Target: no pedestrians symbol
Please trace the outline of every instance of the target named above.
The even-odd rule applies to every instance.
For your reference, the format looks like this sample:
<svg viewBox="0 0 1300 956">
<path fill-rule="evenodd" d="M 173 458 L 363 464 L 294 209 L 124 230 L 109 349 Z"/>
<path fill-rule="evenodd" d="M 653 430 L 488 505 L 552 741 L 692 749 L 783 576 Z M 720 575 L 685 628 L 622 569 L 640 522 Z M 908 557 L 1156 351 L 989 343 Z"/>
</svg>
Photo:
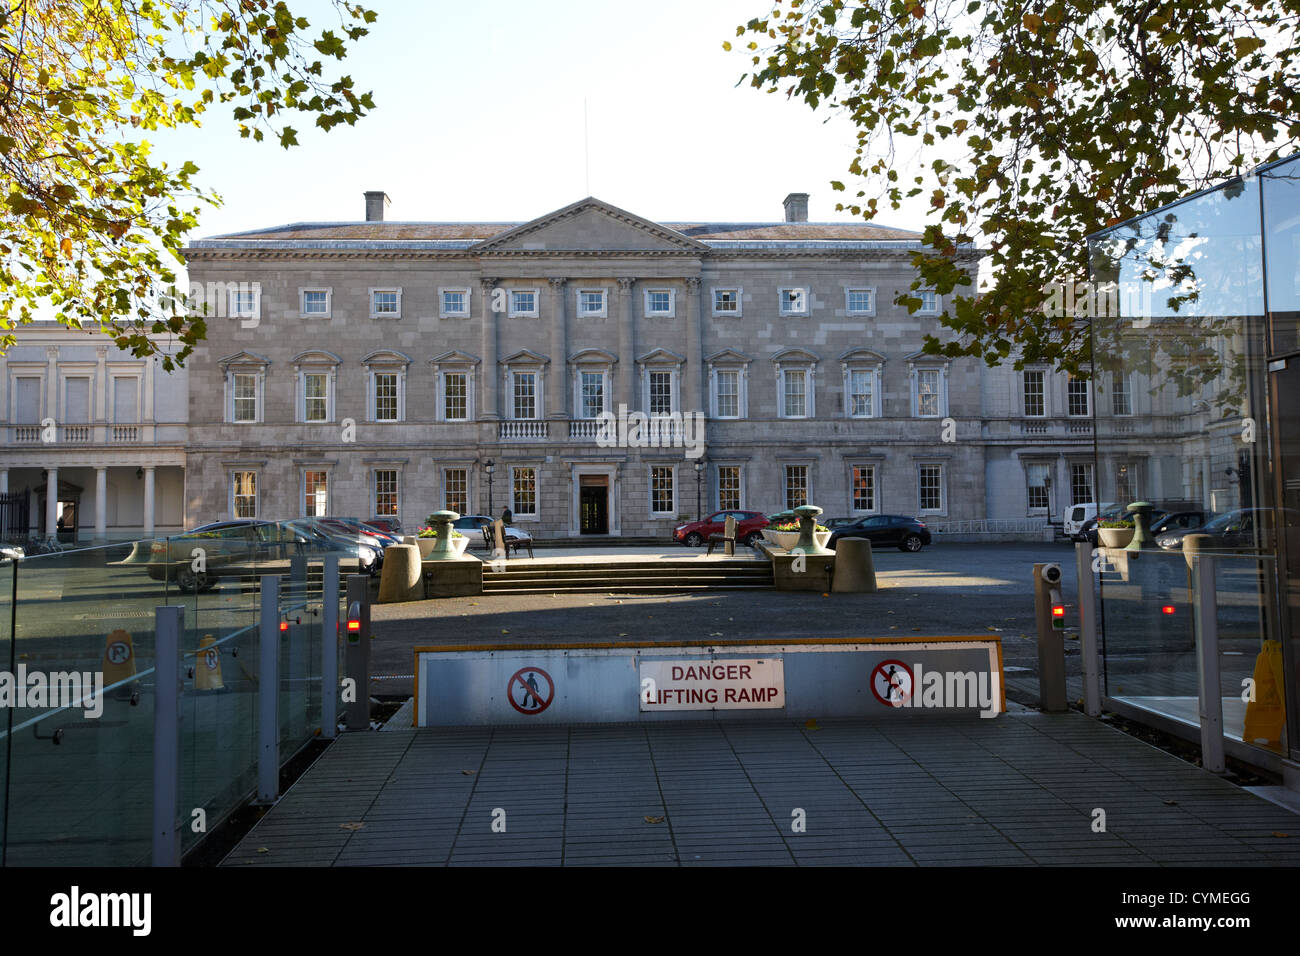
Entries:
<svg viewBox="0 0 1300 956">
<path fill-rule="evenodd" d="M 887 660 L 878 664 L 872 671 L 870 677 L 871 690 L 876 699 L 887 706 L 896 707 L 903 706 L 912 696 L 914 678 L 911 670 L 904 662 L 897 660 Z"/>
<path fill-rule="evenodd" d="M 507 693 L 512 706 L 521 713 L 528 715 L 538 714 L 547 709 L 554 697 L 554 684 L 550 676 L 545 670 L 535 667 L 525 667 L 516 671 L 509 681 Z"/>
</svg>

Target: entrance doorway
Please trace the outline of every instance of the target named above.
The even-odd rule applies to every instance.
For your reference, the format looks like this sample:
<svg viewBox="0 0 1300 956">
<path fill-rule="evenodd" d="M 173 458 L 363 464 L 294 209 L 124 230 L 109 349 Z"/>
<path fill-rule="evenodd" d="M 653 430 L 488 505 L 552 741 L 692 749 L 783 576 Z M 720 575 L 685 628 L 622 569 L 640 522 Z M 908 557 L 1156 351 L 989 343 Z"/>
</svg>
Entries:
<svg viewBox="0 0 1300 956">
<path fill-rule="evenodd" d="M 609 480 L 607 475 L 579 475 L 580 534 L 608 534 L 608 502 Z"/>
</svg>

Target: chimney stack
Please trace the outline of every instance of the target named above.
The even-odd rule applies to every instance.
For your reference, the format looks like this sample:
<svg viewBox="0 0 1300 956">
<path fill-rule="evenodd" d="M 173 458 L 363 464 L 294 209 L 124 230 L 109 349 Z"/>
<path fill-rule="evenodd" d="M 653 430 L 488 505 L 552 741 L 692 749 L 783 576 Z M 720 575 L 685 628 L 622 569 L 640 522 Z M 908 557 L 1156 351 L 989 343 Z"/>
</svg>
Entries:
<svg viewBox="0 0 1300 956">
<path fill-rule="evenodd" d="M 391 202 L 385 191 L 379 190 L 377 191 L 368 191 L 364 193 L 366 204 L 366 214 L 365 221 L 370 222 L 384 222 L 384 209 Z"/>
<path fill-rule="evenodd" d="M 789 193 L 784 201 L 785 222 L 807 222 L 808 214 L 808 205 L 809 193 Z"/>
</svg>

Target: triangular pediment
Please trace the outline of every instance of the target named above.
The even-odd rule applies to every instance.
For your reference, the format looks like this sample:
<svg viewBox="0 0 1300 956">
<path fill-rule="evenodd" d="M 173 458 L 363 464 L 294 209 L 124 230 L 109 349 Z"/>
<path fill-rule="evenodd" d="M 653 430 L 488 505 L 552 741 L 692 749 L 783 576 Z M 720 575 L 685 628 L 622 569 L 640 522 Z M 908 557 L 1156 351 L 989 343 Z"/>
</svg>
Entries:
<svg viewBox="0 0 1300 956">
<path fill-rule="evenodd" d="M 336 366 L 342 364 L 342 359 L 335 353 L 325 350 L 308 350 L 295 355 L 292 361 L 295 366 L 306 364 L 321 365 L 332 365 Z"/>
<path fill-rule="evenodd" d="M 478 254 L 615 254 L 698 255 L 708 250 L 704 244 L 671 229 L 593 198 L 587 198 L 482 241 L 471 247 L 470 252 Z"/>
<path fill-rule="evenodd" d="M 686 359 L 682 356 L 669 350 L 662 348 L 656 348 L 637 359 L 638 364 L 667 364 L 680 365 L 685 363 Z"/>
<path fill-rule="evenodd" d="M 788 348 L 773 355 L 771 360 L 775 363 L 800 363 L 815 364 L 820 361 L 820 357 L 809 351 L 797 348 Z"/>
<path fill-rule="evenodd" d="M 587 348 L 573 354 L 569 358 L 570 364 L 612 364 L 617 363 L 618 359 L 616 355 L 607 351 L 595 348 Z"/>
<path fill-rule="evenodd" d="M 360 361 L 364 365 L 401 365 L 406 366 L 410 364 L 412 360 L 408 355 L 399 351 L 387 349 L 382 349 L 371 352 Z"/>
<path fill-rule="evenodd" d="M 480 362 L 477 357 L 465 352 L 458 350 L 450 350 L 437 356 L 430 361 L 430 364 L 434 366 L 445 365 L 476 365 Z"/>
<path fill-rule="evenodd" d="M 713 364 L 749 364 L 753 359 L 749 356 L 728 348 L 719 351 L 707 357 L 706 362 Z"/>
<path fill-rule="evenodd" d="M 271 360 L 263 355 L 247 351 L 242 351 L 218 360 L 218 366 L 225 368 L 231 366 L 267 366 L 271 364 Z"/>
<path fill-rule="evenodd" d="M 541 354 L 526 348 L 517 351 L 501 359 L 499 364 L 545 364 L 549 363 L 549 358 Z"/>
<path fill-rule="evenodd" d="M 844 364 L 859 363 L 866 363 L 883 364 L 886 360 L 885 356 L 872 350 L 864 348 L 857 348 L 846 351 L 839 356 L 839 360 Z"/>
</svg>

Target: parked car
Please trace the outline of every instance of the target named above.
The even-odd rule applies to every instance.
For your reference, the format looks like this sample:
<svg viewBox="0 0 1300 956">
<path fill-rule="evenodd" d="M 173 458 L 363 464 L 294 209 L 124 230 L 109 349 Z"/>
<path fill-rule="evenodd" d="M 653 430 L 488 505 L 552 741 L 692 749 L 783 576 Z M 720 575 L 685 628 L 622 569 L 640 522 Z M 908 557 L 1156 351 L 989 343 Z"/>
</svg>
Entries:
<svg viewBox="0 0 1300 956">
<path fill-rule="evenodd" d="M 1207 523 L 1217 517 L 1216 513 L 1203 510 L 1192 510 L 1190 511 L 1173 511 L 1165 514 L 1157 521 L 1153 521 L 1151 531 L 1157 537 L 1162 534 L 1180 532 L 1192 532 L 1201 528 Z"/>
<path fill-rule="evenodd" d="M 720 510 L 702 519 L 681 524 L 674 528 L 673 535 L 674 541 L 692 547 L 699 547 L 707 541 L 710 535 L 725 533 L 725 519 L 730 515 L 736 518 L 736 540 L 751 545 L 761 538 L 761 530 L 769 524 L 769 519 L 759 512 L 736 510 Z"/>
<path fill-rule="evenodd" d="M 338 553 L 356 561 L 359 573 L 374 575 L 380 568 L 382 561 L 382 546 L 378 538 L 357 532 L 346 525 L 336 525 L 323 518 L 301 518 L 289 520 L 286 524 L 304 536 L 303 548 L 310 550 Z"/>
<path fill-rule="evenodd" d="M 1126 506 L 1115 506 L 1084 521 L 1080 526 L 1078 535 L 1074 536 L 1074 540 L 1087 540 L 1095 546 L 1097 542 L 1097 526 L 1102 521 L 1116 520 L 1126 515 Z"/>
<path fill-rule="evenodd" d="M 866 538 L 874 545 L 893 545 L 906 552 L 919 552 L 923 546 L 931 544 L 931 534 L 925 524 L 914 517 L 895 515 L 874 515 L 858 519 L 851 524 L 832 529 L 827 546 L 832 550 L 836 549 L 838 541 L 844 538 Z"/>
<path fill-rule="evenodd" d="M 825 519 L 820 517 L 817 521 L 829 530 L 833 530 L 838 527 L 846 526 L 857 523 L 860 518 L 840 517 Z"/>
<path fill-rule="evenodd" d="M 1082 536 L 1082 527 L 1088 520 L 1096 518 L 1099 513 L 1103 514 L 1118 507 L 1117 503 L 1113 502 L 1100 503 L 1094 502 L 1085 502 L 1074 505 L 1067 509 L 1062 529 L 1064 535 L 1075 541 L 1085 540 Z"/>
<path fill-rule="evenodd" d="M 1121 506 L 1110 510 L 1086 522 L 1082 526 L 1077 540 L 1085 540 L 1095 547 L 1099 544 L 1098 528 L 1102 522 L 1123 519 L 1131 519 L 1132 515 L 1127 510 L 1127 506 Z M 1150 517 L 1153 533 L 1156 525 L 1169 517 L 1171 513 L 1161 508 L 1154 508 Z"/>
<path fill-rule="evenodd" d="M 209 590 L 217 584 L 217 569 L 240 563 L 253 563 L 282 557 L 307 543 L 306 537 L 301 533 L 271 521 L 256 519 L 235 519 L 202 525 L 182 535 L 155 539 L 150 546 L 148 573 L 155 580 L 170 580 L 184 590 Z M 194 548 L 203 548 L 203 571 L 194 571 Z"/>
<path fill-rule="evenodd" d="M 382 563 L 382 552 L 383 548 L 402 543 L 402 535 L 372 525 L 351 517 L 325 517 L 317 520 L 328 526 L 336 527 L 343 531 L 354 533 L 373 539 L 373 545 L 379 549 Z"/>
<path fill-rule="evenodd" d="M 401 534 L 401 528 L 400 521 L 396 518 L 391 518 L 377 517 L 368 520 L 366 524 L 378 529 L 400 536 Z"/>
<path fill-rule="evenodd" d="M 1156 543 L 1165 550 L 1182 550 L 1183 540 L 1188 534 L 1205 534 L 1215 539 L 1212 543 L 1214 550 L 1252 551 L 1260 545 L 1266 550 L 1271 548 L 1273 509 L 1249 508 L 1228 512 L 1216 517 L 1199 527 L 1182 529 L 1157 536 Z M 1283 512 L 1288 527 L 1300 526 L 1300 513 L 1288 509 Z M 1263 540 L 1262 545 L 1258 540 L 1261 527 Z"/>
</svg>

